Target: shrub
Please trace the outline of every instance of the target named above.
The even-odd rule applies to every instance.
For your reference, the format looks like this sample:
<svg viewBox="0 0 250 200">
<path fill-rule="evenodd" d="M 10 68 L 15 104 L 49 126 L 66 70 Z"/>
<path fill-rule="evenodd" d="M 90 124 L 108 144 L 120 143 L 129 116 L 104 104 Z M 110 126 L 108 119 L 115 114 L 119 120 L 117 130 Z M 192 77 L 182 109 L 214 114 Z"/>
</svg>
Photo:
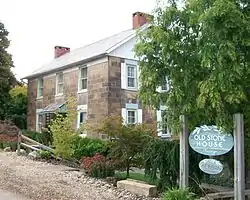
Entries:
<svg viewBox="0 0 250 200">
<path fill-rule="evenodd" d="M 87 174 L 92 177 L 101 178 L 105 178 L 109 176 L 113 176 L 115 171 L 115 169 L 113 164 L 111 160 L 107 159 L 102 155 L 98 153 L 91 157 L 84 157 L 82 160 L 82 166 L 86 171 Z"/>
<path fill-rule="evenodd" d="M 44 131 L 40 133 L 41 132 L 29 131 L 23 131 L 23 135 L 28 137 L 38 142 L 47 146 L 50 146 L 52 144 L 53 140 L 52 134 L 50 132 L 46 131 Z"/>
<path fill-rule="evenodd" d="M 47 151 L 42 150 L 38 151 L 38 153 L 42 159 L 46 159 L 47 160 L 51 158 L 52 157 L 52 153 L 48 151 Z"/>
<path fill-rule="evenodd" d="M 67 109 L 67 113 L 56 113 L 56 117 L 52 121 L 51 125 L 49 125 L 50 132 L 52 133 L 53 137 L 53 144 L 55 148 L 55 155 L 60 156 L 64 159 L 69 159 L 74 154 L 73 143 L 74 136 L 76 132 L 75 128 L 75 121 L 77 118 L 76 103 L 76 99 L 72 97 L 67 97 L 67 100 L 65 105 Z"/>
<path fill-rule="evenodd" d="M 158 139 L 155 139 L 150 142 L 148 146 L 144 152 L 145 168 L 145 174 L 149 176 L 153 180 L 151 181 L 159 179 L 157 187 L 159 191 L 164 191 L 168 188 L 172 188 L 178 186 L 179 170 L 179 141 L 170 141 Z M 195 192 L 199 192 L 199 185 L 193 181 L 198 181 L 202 179 L 203 174 L 198 166 L 199 161 L 205 157 L 190 149 L 189 153 L 190 165 L 189 172 L 190 180 L 190 184 Z"/>
<path fill-rule="evenodd" d="M 132 165 L 139 166 L 143 165 L 143 159 L 141 155 L 144 149 L 155 134 L 156 128 L 154 125 L 141 124 L 129 125 L 125 125 L 122 120 L 121 116 L 109 116 L 103 120 L 99 127 L 94 127 L 93 130 L 97 132 L 103 133 L 108 135 L 112 140 L 110 144 L 110 156 L 114 159 L 116 159 L 123 162 L 127 172 L 127 178 L 129 175 L 129 171 Z"/>
<path fill-rule="evenodd" d="M 78 160 L 79 160 L 83 157 L 89 157 L 93 156 L 97 153 L 99 153 L 105 156 L 106 156 L 109 148 L 108 147 L 108 143 L 102 140 L 98 139 L 87 138 L 83 138 L 78 135 L 75 135 L 73 141 L 73 148 L 74 152 L 72 156 L 73 157 Z"/>
<path fill-rule="evenodd" d="M 186 189 L 169 189 L 164 195 L 163 199 L 166 200 L 196 200 L 195 195 L 196 194 L 191 193 Z"/>
</svg>

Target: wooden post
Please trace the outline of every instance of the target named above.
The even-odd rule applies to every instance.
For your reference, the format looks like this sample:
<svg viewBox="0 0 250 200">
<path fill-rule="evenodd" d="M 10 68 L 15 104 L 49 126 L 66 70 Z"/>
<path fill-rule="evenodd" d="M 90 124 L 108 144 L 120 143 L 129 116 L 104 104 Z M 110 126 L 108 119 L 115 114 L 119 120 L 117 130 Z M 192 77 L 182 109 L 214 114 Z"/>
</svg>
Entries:
<svg viewBox="0 0 250 200">
<path fill-rule="evenodd" d="M 21 143 L 21 131 L 18 132 L 17 143 L 17 154 L 20 155 Z"/>
<path fill-rule="evenodd" d="M 237 200 L 245 200 L 245 169 L 244 150 L 244 127 L 243 116 L 244 115 L 236 113 L 238 114 L 234 114 L 234 199 Z"/>
<path fill-rule="evenodd" d="M 180 182 L 179 184 L 180 188 L 184 188 L 183 189 L 188 187 L 189 171 L 189 154 L 188 137 L 188 133 L 187 120 L 186 116 L 182 115 L 180 117 L 181 124 L 180 141 Z"/>
</svg>

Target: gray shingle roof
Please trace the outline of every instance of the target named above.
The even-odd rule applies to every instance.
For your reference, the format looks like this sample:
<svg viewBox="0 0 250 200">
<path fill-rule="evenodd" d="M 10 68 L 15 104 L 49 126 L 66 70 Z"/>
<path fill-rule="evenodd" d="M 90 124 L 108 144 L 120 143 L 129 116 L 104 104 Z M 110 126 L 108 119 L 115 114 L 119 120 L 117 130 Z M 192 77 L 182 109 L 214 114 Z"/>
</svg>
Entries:
<svg viewBox="0 0 250 200">
<path fill-rule="evenodd" d="M 55 70 L 60 69 L 60 68 L 77 62 L 86 60 L 95 57 L 105 54 L 108 54 L 110 50 L 124 41 L 128 38 L 132 37 L 136 32 L 136 30 L 132 29 L 131 29 L 119 33 L 110 37 L 101 40 L 85 46 L 71 51 L 68 53 L 58 58 L 54 59 L 50 62 L 49 63 L 44 65 L 32 73 L 25 77 L 23 78 L 29 78 L 38 76 L 38 75 L 46 73 Z"/>
</svg>

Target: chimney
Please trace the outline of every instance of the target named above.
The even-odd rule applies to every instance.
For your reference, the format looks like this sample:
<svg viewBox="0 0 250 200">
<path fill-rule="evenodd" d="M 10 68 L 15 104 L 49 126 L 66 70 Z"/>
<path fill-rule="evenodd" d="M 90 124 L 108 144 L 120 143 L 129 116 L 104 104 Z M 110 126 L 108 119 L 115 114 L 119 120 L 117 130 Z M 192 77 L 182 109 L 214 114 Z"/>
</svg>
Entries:
<svg viewBox="0 0 250 200">
<path fill-rule="evenodd" d="M 142 26 L 150 21 L 153 17 L 154 16 L 144 13 L 140 12 L 137 12 L 133 13 L 133 29 L 135 29 Z"/>
<path fill-rule="evenodd" d="M 66 47 L 59 46 L 55 46 L 54 49 L 54 57 L 57 58 L 69 52 L 70 52 L 70 48 Z"/>
</svg>

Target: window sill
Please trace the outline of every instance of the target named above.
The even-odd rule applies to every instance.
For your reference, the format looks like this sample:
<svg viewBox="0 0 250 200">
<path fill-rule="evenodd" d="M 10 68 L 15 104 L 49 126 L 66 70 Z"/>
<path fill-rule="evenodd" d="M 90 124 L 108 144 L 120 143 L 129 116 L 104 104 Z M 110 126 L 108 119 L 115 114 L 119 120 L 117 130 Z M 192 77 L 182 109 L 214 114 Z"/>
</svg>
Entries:
<svg viewBox="0 0 250 200">
<path fill-rule="evenodd" d="M 138 91 L 138 89 L 136 88 L 127 88 L 124 90 L 133 91 Z"/>
<path fill-rule="evenodd" d="M 89 91 L 86 89 L 82 90 L 81 90 L 76 93 L 78 94 L 85 93 Z"/>
<path fill-rule="evenodd" d="M 63 95 L 63 93 L 59 94 L 56 94 L 55 97 L 62 97 Z"/>
<path fill-rule="evenodd" d="M 43 98 L 43 96 L 39 97 L 37 97 L 36 100 L 42 100 Z"/>
</svg>

